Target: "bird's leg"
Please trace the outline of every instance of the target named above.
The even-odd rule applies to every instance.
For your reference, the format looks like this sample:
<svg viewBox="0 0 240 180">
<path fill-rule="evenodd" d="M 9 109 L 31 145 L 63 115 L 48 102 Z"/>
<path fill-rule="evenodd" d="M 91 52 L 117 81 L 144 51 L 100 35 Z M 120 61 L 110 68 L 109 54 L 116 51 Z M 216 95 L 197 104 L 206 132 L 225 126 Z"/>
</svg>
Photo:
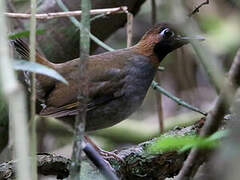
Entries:
<svg viewBox="0 0 240 180">
<path fill-rule="evenodd" d="M 105 160 L 110 159 L 112 158 L 117 160 L 121 162 L 124 162 L 124 160 L 116 154 L 113 152 L 111 152 L 105 151 L 96 145 L 88 136 L 84 136 L 85 140 L 93 146 L 94 148 Z"/>
</svg>

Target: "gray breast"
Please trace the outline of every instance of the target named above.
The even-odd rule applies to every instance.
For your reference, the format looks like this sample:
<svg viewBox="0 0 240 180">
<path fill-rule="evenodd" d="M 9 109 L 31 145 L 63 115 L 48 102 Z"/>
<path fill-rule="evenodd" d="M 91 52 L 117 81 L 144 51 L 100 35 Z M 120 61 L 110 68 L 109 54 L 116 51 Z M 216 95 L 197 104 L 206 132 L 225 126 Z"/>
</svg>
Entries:
<svg viewBox="0 0 240 180">
<path fill-rule="evenodd" d="M 125 119 L 138 109 L 142 103 L 149 87 L 150 86 L 156 71 L 156 69 L 150 62 L 148 58 L 144 56 L 136 55 L 133 59 L 129 59 L 129 63 L 125 66 L 124 70 L 127 74 L 124 79 L 124 86 L 122 89 L 122 94 L 125 94 L 120 98 L 116 99 L 108 103 L 104 106 L 100 107 L 93 111 L 88 113 L 87 122 L 87 131 L 91 131 L 112 126 Z"/>
<path fill-rule="evenodd" d="M 126 98 L 128 98 L 128 105 L 130 106 L 129 110 L 130 108 L 131 113 L 137 109 L 142 103 L 142 102 L 153 79 L 156 71 L 156 68 L 152 65 L 147 57 L 141 56 L 136 56 L 132 61 L 131 59 L 131 63 L 127 68 L 128 72 L 129 71 L 127 76 L 126 77 L 126 81 L 124 90 L 124 94 L 126 94 Z"/>
</svg>

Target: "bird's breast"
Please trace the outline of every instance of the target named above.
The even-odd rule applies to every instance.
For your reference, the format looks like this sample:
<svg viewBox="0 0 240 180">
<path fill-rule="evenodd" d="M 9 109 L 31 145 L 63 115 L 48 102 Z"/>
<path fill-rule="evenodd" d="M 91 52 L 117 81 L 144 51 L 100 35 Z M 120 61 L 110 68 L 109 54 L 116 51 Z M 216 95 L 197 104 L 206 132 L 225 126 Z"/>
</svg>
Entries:
<svg viewBox="0 0 240 180">
<path fill-rule="evenodd" d="M 150 86 L 156 71 L 156 67 L 155 67 L 150 63 L 148 58 L 143 56 L 134 56 L 134 58 L 132 59 L 124 66 L 123 71 L 125 71 L 126 75 L 123 80 L 124 81 L 124 85 L 121 90 L 123 95 L 119 98 L 117 98 L 103 106 L 100 107 L 92 111 L 88 112 L 88 117 L 87 130 L 89 131 L 109 127 L 120 122 L 128 117 L 139 108 L 143 101 L 149 87 Z"/>
</svg>

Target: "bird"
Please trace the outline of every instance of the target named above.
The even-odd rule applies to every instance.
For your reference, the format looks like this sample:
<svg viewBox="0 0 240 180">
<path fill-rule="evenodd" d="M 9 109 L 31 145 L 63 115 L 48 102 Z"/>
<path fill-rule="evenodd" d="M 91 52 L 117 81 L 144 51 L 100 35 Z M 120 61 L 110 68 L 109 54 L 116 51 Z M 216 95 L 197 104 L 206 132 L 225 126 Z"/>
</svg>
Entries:
<svg viewBox="0 0 240 180">
<path fill-rule="evenodd" d="M 85 131 L 88 132 L 110 127 L 126 119 L 140 107 L 157 71 L 159 65 L 167 54 L 189 43 L 189 37 L 182 36 L 173 25 L 166 23 L 159 23 L 145 33 L 138 43 L 128 48 L 121 49 L 96 55 L 89 56 L 88 63 L 88 67 L 85 72 L 88 78 L 88 94 L 86 118 L 86 126 Z M 38 112 L 40 116 L 56 118 L 73 127 L 75 122 L 75 117 L 78 113 L 79 107 L 78 92 L 81 82 L 78 82 L 80 57 L 63 63 L 54 63 L 45 58 L 38 52 L 36 52 L 36 62 L 46 66 L 55 70 L 65 78 L 68 83 L 68 85 L 54 79 L 41 75 L 37 75 L 36 79 L 37 83 L 37 98 L 41 103 L 43 108 Z M 29 59 L 29 47 L 22 39 L 15 39 L 12 43 L 19 55 L 24 59 Z"/>
</svg>

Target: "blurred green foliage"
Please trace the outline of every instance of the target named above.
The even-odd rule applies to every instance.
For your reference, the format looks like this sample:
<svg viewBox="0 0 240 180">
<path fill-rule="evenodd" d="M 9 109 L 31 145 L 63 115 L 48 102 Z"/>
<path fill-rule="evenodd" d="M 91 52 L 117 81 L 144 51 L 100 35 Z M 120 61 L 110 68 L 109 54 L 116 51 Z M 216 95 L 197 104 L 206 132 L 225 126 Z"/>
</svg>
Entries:
<svg viewBox="0 0 240 180">
<path fill-rule="evenodd" d="M 208 16 L 208 18 L 202 17 L 200 17 L 200 21 L 201 29 L 206 32 L 209 32 L 214 31 L 218 29 L 221 29 L 222 28 L 224 24 L 222 20 L 219 17 L 215 16 Z"/>
<path fill-rule="evenodd" d="M 215 133 L 209 137 L 203 138 L 205 137 L 200 137 L 196 135 L 178 136 L 164 137 L 164 136 L 157 139 L 153 144 L 149 146 L 148 151 L 151 154 L 155 154 L 163 152 L 173 151 L 184 152 L 191 149 L 192 148 L 201 148 L 205 149 L 214 148 L 219 145 L 219 140 L 224 137 L 227 136 L 228 132 L 227 130 L 222 130 Z"/>
</svg>

